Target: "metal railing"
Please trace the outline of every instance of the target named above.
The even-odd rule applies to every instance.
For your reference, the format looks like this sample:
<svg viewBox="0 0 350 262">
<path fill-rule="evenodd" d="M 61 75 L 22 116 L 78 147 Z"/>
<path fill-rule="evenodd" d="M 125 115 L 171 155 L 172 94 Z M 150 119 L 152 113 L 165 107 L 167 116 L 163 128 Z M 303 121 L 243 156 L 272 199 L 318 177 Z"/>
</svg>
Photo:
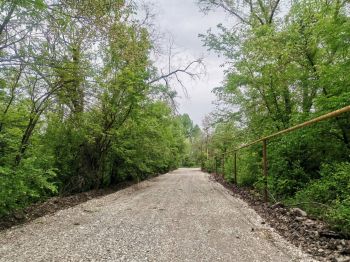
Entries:
<svg viewBox="0 0 350 262">
<path fill-rule="evenodd" d="M 264 187 L 264 198 L 265 202 L 268 202 L 268 171 L 267 148 L 267 142 L 272 139 L 278 136 L 297 130 L 328 119 L 333 118 L 350 111 L 350 105 L 340 109 L 321 116 L 305 122 L 286 129 L 267 136 L 261 138 L 252 142 L 245 144 L 231 151 L 227 151 L 221 154 L 225 162 L 225 157 L 229 152 L 234 154 L 233 165 L 234 181 L 237 185 L 237 155 L 238 151 L 256 144 L 262 142 L 263 149 L 262 166 L 263 164 Z M 217 157 L 216 155 L 215 164 L 215 168 L 217 174 L 218 172 L 217 161 Z M 224 164 L 223 167 L 224 169 Z"/>
</svg>

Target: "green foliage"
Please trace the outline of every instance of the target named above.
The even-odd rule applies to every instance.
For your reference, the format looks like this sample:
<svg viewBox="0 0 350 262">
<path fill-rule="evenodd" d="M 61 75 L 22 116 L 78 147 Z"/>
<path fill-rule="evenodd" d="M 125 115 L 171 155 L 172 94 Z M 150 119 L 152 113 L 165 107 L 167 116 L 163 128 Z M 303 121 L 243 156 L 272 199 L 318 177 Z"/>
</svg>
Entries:
<svg viewBox="0 0 350 262">
<path fill-rule="evenodd" d="M 184 151 L 184 139 L 181 133 L 181 128 L 175 116 L 172 115 L 168 106 L 161 102 L 156 102 L 145 106 L 134 118 L 127 122 L 124 128 L 119 132 L 115 138 L 115 145 L 112 154 L 116 156 L 116 161 L 112 163 L 111 170 L 115 170 L 111 174 L 111 180 L 115 183 L 121 178 L 138 179 L 142 179 L 150 175 L 162 173 L 166 172 L 179 166 L 181 162 L 182 155 Z"/>
<path fill-rule="evenodd" d="M 21 208 L 55 194 L 67 194 L 105 187 L 128 180 L 139 180 L 177 168 L 183 163 L 183 154 L 187 152 L 187 138 L 194 142 L 200 134 L 199 126 L 192 126 L 188 137 L 181 118 L 162 98 L 168 94 L 175 95 L 167 86 L 152 85 L 152 78 L 156 73 L 149 56 L 153 45 L 147 28 L 135 19 L 136 5 L 127 3 L 123 0 L 57 1 L 52 5 L 51 1 L 39 0 L 0 1 L 0 65 L 2 69 L 0 73 L 0 216 Z M 152 97 L 153 93 L 162 94 L 157 98 Z M 187 123 L 192 122 L 187 115 Z M 19 31 L 18 24 L 22 25 Z"/>
<path fill-rule="evenodd" d="M 7 214 L 13 210 L 24 207 L 29 204 L 43 198 L 57 193 L 57 188 L 53 182 L 56 175 L 55 169 L 43 169 L 40 164 L 37 158 L 29 158 L 23 160 L 20 166 L 15 169 L 4 167 L 0 167 L 0 185 L 1 189 L 0 194 L 0 216 Z"/>
<path fill-rule="evenodd" d="M 183 160 L 181 165 L 185 167 L 199 167 L 202 162 L 202 151 L 203 147 L 201 139 L 203 134 L 201 130 L 198 125 L 194 125 L 193 121 L 190 118 L 188 114 L 184 114 L 179 116 L 181 127 L 182 132 L 186 140 L 185 145 L 185 150 Z"/>
<path fill-rule="evenodd" d="M 88 141 L 88 127 L 84 125 L 84 120 L 79 127 L 75 126 L 72 122 L 67 122 L 63 123 L 53 115 L 50 118 L 46 132 L 41 142 L 45 144 L 47 152 L 46 153 L 54 156 L 53 165 L 58 171 L 56 182 L 58 186 L 59 192 L 65 194 L 71 192 L 80 192 L 91 188 L 88 181 L 92 180 L 89 174 L 83 170 L 84 168 L 81 157 L 82 146 Z"/>
<path fill-rule="evenodd" d="M 257 183 L 261 173 L 262 173 L 261 164 L 262 163 L 261 158 L 261 154 L 257 153 L 259 152 L 253 149 L 248 151 L 248 149 L 244 152 L 240 152 L 238 158 L 237 163 L 238 167 L 238 174 L 237 181 L 239 185 L 250 187 L 256 184 Z"/>
<path fill-rule="evenodd" d="M 207 34 L 201 36 L 206 46 L 224 56 L 230 65 L 226 75 L 226 80 L 221 87 L 214 89 L 219 101 L 217 109 L 212 115 L 212 125 L 213 131 L 208 133 L 208 158 L 203 167 L 215 173 L 215 156 L 221 159 L 227 148 L 231 149 L 332 111 L 349 105 L 350 97 L 349 59 L 350 51 L 349 41 L 350 23 L 347 1 L 304 0 L 291 3 L 290 8 L 279 13 L 278 9 L 279 1 L 253 1 L 249 3 L 251 8 L 239 6 L 234 2 L 220 0 L 216 1 L 199 0 L 205 11 L 222 7 L 243 24 L 228 29 L 220 24 L 216 35 L 210 29 Z M 349 166 L 350 158 L 350 113 L 342 115 L 268 141 L 268 189 L 277 200 L 291 202 L 317 202 L 322 204 L 305 206 L 311 214 L 320 215 L 338 229 L 349 233 L 349 226 L 346 218 L 349 214 L 349 193 L 348 182 L 350 178 Z M 262 172 L 262 144 L 258 144 L 238 151 L 238 183 L 247 186 L 253 186 L 260 190 L 264 187 Z M 233 168 L 227 159 L 224 173 L 227 178 L 227 172 L 232 172 Z M 230 159 L 234 152 L 230 152 L 225 158 Z M 219 165 L 218 172 L 223 173 Z M 277 4 L 274 10 L 273 3 Z"/>
<path fill-rule="evenodd" d="M 320 179 L 312 181 L 303 189 L 298 192 L 292 202 L 299 203 L 304 206 L 307 210 L 312 212 L 312 213 L 324 218 L 331 222 L 337 228 L 345 231 L 345 233 L 350 234 L 350 224 L 349 220 L 350 204 L 349 200 L 350 200 L 350 162 L 344 162 L 342 163 L 338 163 L 333 165 L 327 164 L 323 166 L 320 172 Z M 325 213 L 324 209 L 325 205 L 327 207 Z"/>
<path fill-rule="evenodd" d="M 329 210 L 329 212 L 325 218 L 335 229 L 340 231 L 347 235 L 348 236 L 350 236 L 350 225 L 349 221 L 350 211 L 350 197 L 347 198 L 341 201 L 335 201 L 335 203 L 333 208 Z"/>
</svg>

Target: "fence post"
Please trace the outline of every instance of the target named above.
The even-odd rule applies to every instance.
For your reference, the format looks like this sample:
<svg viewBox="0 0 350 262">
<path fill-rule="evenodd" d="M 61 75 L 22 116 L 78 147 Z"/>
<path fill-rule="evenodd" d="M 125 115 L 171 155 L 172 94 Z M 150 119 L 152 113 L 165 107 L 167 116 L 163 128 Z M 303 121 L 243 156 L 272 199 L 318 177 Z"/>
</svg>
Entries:
<svg viewBox="0 0 350 262">
<path fill-rule="evenodd" d="M 225 176 L 225 153 L 223 153 L 222 166 L 222 175 L 224 179 Z"/>
<path fill-rule="evenodd" d="M 234 181 L 236 185 L 238 184 L 237 181 L 237 151 L 235 151 L 234 156 Z"/>
<path fill-rule="evenodd" d="M 217 164 L 218 160 L 217 162 L 217 156 L 215 156 L 215 174 L 218 175 L 218 162 Z"/>
<path fill-rule="evenodd" d="M 267 179 L 268 173 L 267 150 L 267 141 L 265 138 L 263 141 L 263 165 L 264 183 L 264 201 L 267 202 L 268 202 L 268 181 Z"/>
</svg>

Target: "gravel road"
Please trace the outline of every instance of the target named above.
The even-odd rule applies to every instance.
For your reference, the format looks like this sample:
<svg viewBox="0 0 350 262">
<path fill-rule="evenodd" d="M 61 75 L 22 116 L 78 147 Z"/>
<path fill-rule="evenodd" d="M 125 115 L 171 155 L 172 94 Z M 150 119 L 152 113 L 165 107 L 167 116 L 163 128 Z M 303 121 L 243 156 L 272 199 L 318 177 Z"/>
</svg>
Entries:
<svg viewBox="0 0 350 262">
<path fill-rule="evenodd" d="M 240 261 L 244 262 L 263 261 L 289 262 L 294 261 L 315 261 L 290 244 L 263 222 L 262 218 L 243 201 L 234 197 L 221 185 L 210 180 L 208 175 L 196 169 L 180 169 L 98 199 L 94 199 L 69 209 L 59 211 L 54 215 L 42 217 L 28 224 L 0 232 L 0 261 L 126 261 Z"/>
</svg>

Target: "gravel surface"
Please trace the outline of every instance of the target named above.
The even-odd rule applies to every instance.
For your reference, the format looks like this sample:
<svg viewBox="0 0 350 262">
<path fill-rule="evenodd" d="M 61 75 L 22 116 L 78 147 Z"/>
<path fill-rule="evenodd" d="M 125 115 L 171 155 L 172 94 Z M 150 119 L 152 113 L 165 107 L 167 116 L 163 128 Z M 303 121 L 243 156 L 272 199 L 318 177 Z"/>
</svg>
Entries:
<svg viewBox="0 0 350 262">
<path fill-rule="evenodd" d="M 163 261 L 240 261 L 244 262 L 263 261 L 289 262 L 294 261 L 314 261 L 300 250 L 286 241 L 264 222 L 262 218 L 242 200 L 232 197 L 231 193 L 221 185 L 209 179 L 209 175 L 195 169 L 181 169 L 139 184 L 98 199 L 94 199 L 71 208 L 35 220 L 27 224 L 9 229 L 0 233 L 0 261 Z"/>
<path fill-rule="evenodd" d="M 310 254 L 319 261 L 346 262 L 350 262 L 350 239 L 345 235 L 343 235 L 339 232 L 332 231 L 330 226 L 323 221 L 319 220 L 307 215 L 305 211 L 299 208 L 286 206 L 282 203 L 278 202 L 272 205 L 264 202 L 262 195 L 251 189 L 252 188 L 239 187 L 226 181 L 221 175 L 215 174 L 211 174 L 211 178 L 225 187 L 236 197 L 240 198 L 247 203 L 272 227 L 281 235 L 296 246 L 301 247 L 306 253 Z"/>
</svg>

